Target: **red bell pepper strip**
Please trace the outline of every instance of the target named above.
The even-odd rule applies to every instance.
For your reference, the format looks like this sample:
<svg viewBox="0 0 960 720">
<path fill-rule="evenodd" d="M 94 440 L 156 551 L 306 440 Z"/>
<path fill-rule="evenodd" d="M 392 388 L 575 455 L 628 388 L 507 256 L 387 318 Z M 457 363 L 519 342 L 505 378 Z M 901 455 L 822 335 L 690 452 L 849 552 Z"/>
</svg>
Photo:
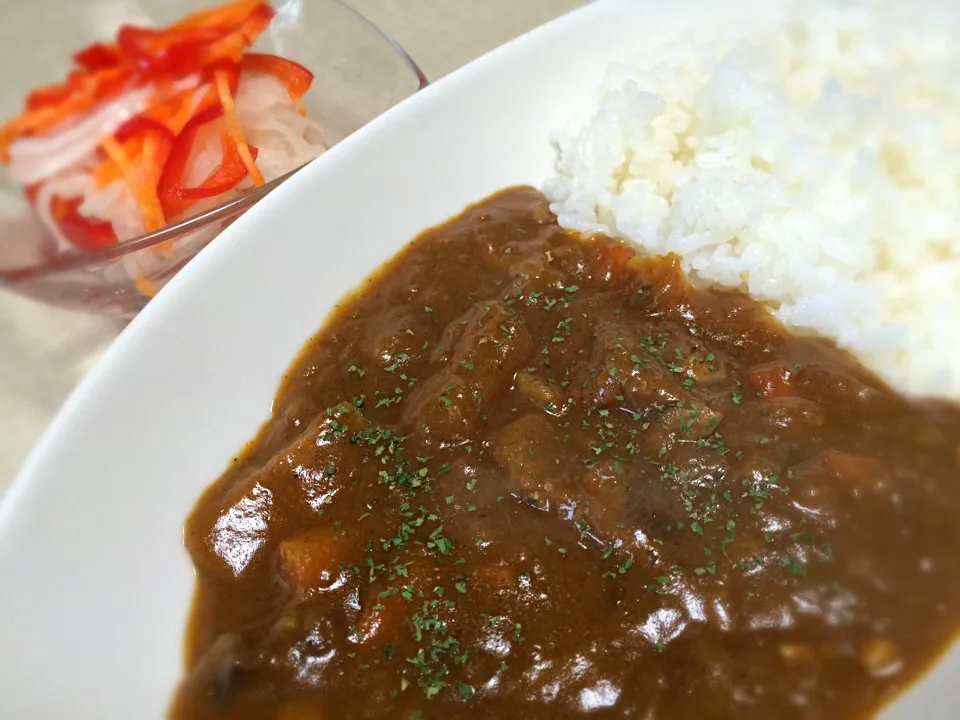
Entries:
<svg viewBox="0 0 960 720">
<path fill-rule="evenodd" d="M 200 64 L 200 54 L 206 46 L 217 41 L 224 35 L 223 31 L 215 28 L 178 31 L 174 33 L 168 30 L 157 30 L 123 25 L 118 34 L 118 45 L 126 58 L 141 69 L 150 73 L 181 75 L 194 71 Z"/>
<path fill-rule="evenodd" d="M 153 73 L 186 74 L 223 57 L 239 62 L 243 50 L 254 42 L 276 13 L 267 3 L 254 4 L 247 2 L 233 4 L 219 13 L 222 21 L 218 24 L 207 23 L 180 25 L 165 29 L 142 28 L 128 25 L 120 29 L 117 40 L 121 52 L 136 65 Z"/>
<path fill-rule="evenodd" d="M 141 115 L 134 117 L 127 121 L 114 134 L 115 141 L 121 143 L 138 136 L 142 137 L 153 136 L 158 144 L 155 159 L 157 167 L 163 167 L 169 156 L 176 138 L 173 132 L 161 123 Z"/>
<path fill-rule="evenodd" d="M 257 165 L 251 152 L 237 115 L 232 92 L 229 85 L 230 79 L 225 73 L 218 71 L 214 73 L 215 86 L 219 97 L 225 126 L 227 132 L 235 144 L 236 148 L 254 183 L 258 187 L 265 184 L 265 180 Z"/>
<path fill-rule="evenodd" d="M 158 197 L 165 216 L 171 218 L 181 213 L 191 204 L 180 195 L 188 163 L 196 136 L 204 126 L 218 119 L 222 114 L 222 109 L 218 106 L 212 106 L 195 114 L 175 139 L 166 163 L 162 170 L 157 189 Z"/>
<path fill-rule="evenodd" d="M 101 43 L 97 42 L 75 53 L 72 58 L 78 66 L 88 71 L 95 71 L 115 67 L 120 64 L 121 56 L 117 48 Z"/>
<path fill-rule="evenodd" d="M 209 85 L 207 92 L 203 96 L 194 112 L 195 116 L 212 107 L 222 107 L 221 100 L 215 82 L 215 78 L 218 71 L 224 76 L 231 96 L 236 94 L 239 83 L 240 69 L 239 64 L 223 59 L 214 63 L 203 71 L 202 82 Z"/>
<path fill-rule="evenodd" d="M 248 171 L 237 149 L 236 145 L 227 133 L 221 133 L 221 144 L 223 155 L 220 165 L 197 187 L 181 188 L 179 192 L 180 197 L 189 200 L 197 200 L 220 195 L 234 188 L 248 175 Z M 255 161 L 258 154 L 258 149 L 252 146 L 248 146 Z"/>
<path fill-rule="evenodd" d="M 258 6 L 265 4 L 263 0 L 239 0 L 223 5 L 198 11 L 183 18 L 170 27 L 175 30 L 184 28 L 236 26 L 251 15 Z"/>
<path fill-rule="evenodd" d="M 276 55 L 253 53 L 248 53 L 243 56 L 240 67 L 244 70 L 272 75 L 282 82 L 293 100 L 299 101 L 309 89 L 314 79 L 314 74 L 300 64 Z"/>
<path fill-rule="evenodd" d="M 187 187 L 183 184 L 196 137 L 203 127 L 221 118 L 223 114 L 222 106 L 213 106 L 195 115 L 187 124 L 175 140 L 161 174 L 158 186 L 158 197 L 166 217 L 171 218 L 182 213 L 199 199 L 215 196 L 236 186 L 248 173 L 237 152 L 235 144 L 222 139 L 224 155 L 220 165 L 200 186 Z M 255 149 L 251 147 L 251 154 L 255 153 Z"/>
<path fill-rule="evenodd" d="M 275 11 L 268 5 L 262 4 L 257 6 L 247 19 L 240 26 L 236 31 L 211 44 L 203 50 L 200 56 L 200 65 L 206 65 L 224 59 L 239 63 L 246 48 L 253 44 L 275 15 Z"/>
<path fill-rule="evenodd" d="M 78 249 L 88 252 L 99 250 L 117 244 L 117 238 L 112 225 L 109 221 L 91 219 L 81 214 L 78 208 L 82 202 L 82 198 L 64 199 L 59 196 L 54 196 L 51 202 L 51 212 L 65 238 Z"/>
<path fill-rule="evenodd" d="M 267 3 L 261 3 L 255 7 L 245 19 L 240 24 L 239 31 L 248 46 L 252 45 L 269 24 L 276 15 L 276 11 Z"/>
<path fill-rule="evenodd" d="M 25 105 L 28 111 L 35 111 L 45 107 L 58 105 L 68 99 L 75 91 L 75 89 L 66 84 L 51 84 L 34 89 L 28 94 Z"/>
</svg>

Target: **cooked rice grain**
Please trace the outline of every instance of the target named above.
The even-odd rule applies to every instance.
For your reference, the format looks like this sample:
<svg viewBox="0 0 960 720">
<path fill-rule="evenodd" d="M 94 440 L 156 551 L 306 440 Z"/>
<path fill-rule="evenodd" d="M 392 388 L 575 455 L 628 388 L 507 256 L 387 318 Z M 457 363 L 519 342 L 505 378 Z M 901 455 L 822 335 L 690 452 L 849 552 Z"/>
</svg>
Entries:
<svg viewBox="0 0 960 720">
<path fill-rule="evenodd" d="M 602 231 L 629 239 L 650 253 L 678 252 L 694 279 L 742 289 L 768 303 L 786 325 L 832 337 L 895 386 L 911 393 L 960 396 L 960 76 L 957 12 L 934 0 L 922 3 L 806 1 L 793 7 L 787 23 L 734 40 L 726 36 L 659 49 L 629 65 L 610 65 L 588 117 L 571 121 L 553 137 L 558 149 L 557 172 L 544 186 L 562 225 L 584 231 Z"/>
</svg>

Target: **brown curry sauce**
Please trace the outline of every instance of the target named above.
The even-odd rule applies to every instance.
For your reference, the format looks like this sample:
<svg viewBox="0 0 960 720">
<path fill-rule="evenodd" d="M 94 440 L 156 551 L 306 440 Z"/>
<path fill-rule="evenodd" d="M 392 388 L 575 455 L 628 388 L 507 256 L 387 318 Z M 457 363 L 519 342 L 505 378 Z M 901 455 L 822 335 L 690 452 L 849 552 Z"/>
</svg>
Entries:
<svg viewBox="0 0 960 720">
<path fill-rule="evenodd" d="M 560 229 L 539 192 L 523 188 L 504 191 L 416 240 L 343 304 L 297 360 L 278 394 L 271 419 L 251 446 L 203 496 L 187 523 L 186 540 L 200 579 L 188 642 L 188 674 L 175 701 L 172 718 L 278 718 L 292 720 L 375 718 L 856 718 L 869 716 L 917 677 L 947 646 L 960 624 L 960 411 L 945 403 L 905 401 L 828 342 L 790 335 L 758 304 L 737 293 L 691 288 L 673 258 L 639 258 L 615 240 L 577 237 Z"/>
</svg>

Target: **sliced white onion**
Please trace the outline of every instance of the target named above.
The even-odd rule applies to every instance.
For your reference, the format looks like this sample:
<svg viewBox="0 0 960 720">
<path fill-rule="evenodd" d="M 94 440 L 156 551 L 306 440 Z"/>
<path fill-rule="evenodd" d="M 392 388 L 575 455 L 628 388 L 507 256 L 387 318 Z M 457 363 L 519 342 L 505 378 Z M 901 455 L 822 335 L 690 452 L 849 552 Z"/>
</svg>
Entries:
<svg viewBox="0 0 960 720">
<path fill-rule="evenodd" d="M 262 73 L 256 73 L 247 71 L 240 75 L 234 103 L 238 113 L 262 111 L 274 105 L 292 105 L 292 101 L 284 84 L 273 75 Z"/>
<path fill-rule="evenodd" d="M 104 137 L 111 135 L 126 121 L 145 110 L 150 100 L 156 93 L 154 86 L 145 86 L 130 91 L 111 101 L 99 105 L 90 113 L 52 133 L 19 139 L 11 144 L 8 149 L 10 160 L 7 171 L 12 179 L 22 184 L 36 183 L 86 159 L 98 146 Z M 172 92 L 177 92 L 196 84 L 197 76 L 190 76 L 174 83 Z"/>
<path fill-rule="evenodd" d="M 248 140 L 259 149 L 257 164 L 265 179 L 269 181 L 301 166 L 322 154 L 327 148 L 318 125 L 299 113 L 282 82 L 272 75 L 257 73 L 244 73 L 240 79 L 235 103 L 241 128 Z"/>
<path fill-rule="evenodd" d="M 103 105 L 80 120 L 54 133 L 20 139 L 10 145 L 8 172 L 11 178 L 22 184 L 32 184 L 51 176 L 79 162 L 95 150 L 104 137 L 114 132 L 125 122 L 143 110 L 152 90 L 148 88 L 140 88 Z"/>
<path fill-rule="evenodd" d="M 82 215 L 91 218 L 109 220 L 118 239 L 129 239 L 143 234 L 144 227 L 140 209 L 127 183 L 122 179 L 117 179 L 86 195 L 78 210 Z"/>
<path fill-rule="evenodd" d="M 187 161 L 185 172 L 182 181 L 185 187 L 194 187 L 200 185 L 221 163 L 223 155 L 220 137 L 219 124 L 208 124 L 200 129 L 195 138 L 194 143 L 190 156 Z"/>
</svg>

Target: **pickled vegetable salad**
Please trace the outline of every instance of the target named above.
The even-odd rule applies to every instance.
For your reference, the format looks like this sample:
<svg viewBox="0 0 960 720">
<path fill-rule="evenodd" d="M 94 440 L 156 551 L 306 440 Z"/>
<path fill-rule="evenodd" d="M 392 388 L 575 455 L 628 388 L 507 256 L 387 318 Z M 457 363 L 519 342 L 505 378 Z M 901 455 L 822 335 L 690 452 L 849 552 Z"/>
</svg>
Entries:
<svg viewBox="0 0 960 720">
<path fill-rule="evenodd" d="M 300 101 L 312 83 L 313 73 L 288 58 L 246 52 L 271 21 L 276 12 L 265 2 L 243 0 L 194 14 L 163 30 L 123 25 L 112 44 L 95 43 L 72 56 L 76 66 L 63 83 L 40 87 L 28 95 L 23 113 L 0 128 L 0 155 L 10 176 L 20 184 L 58 244 L 58 251 L 94 251 L 151 231 L 218 204 L 281 175 L 320 155 L 326 148 L 319 127 L 306 117 Z"/>
</svg>

